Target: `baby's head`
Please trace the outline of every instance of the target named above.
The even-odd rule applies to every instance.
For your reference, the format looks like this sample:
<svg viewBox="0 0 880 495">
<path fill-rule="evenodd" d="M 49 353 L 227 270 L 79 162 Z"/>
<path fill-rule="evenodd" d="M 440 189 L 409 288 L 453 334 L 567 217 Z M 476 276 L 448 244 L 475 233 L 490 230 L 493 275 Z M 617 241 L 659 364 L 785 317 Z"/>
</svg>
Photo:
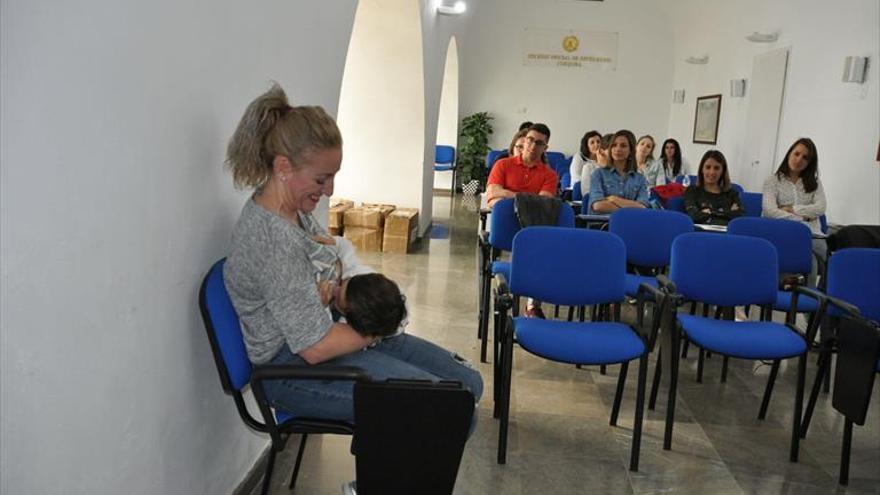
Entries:
<svg viewBox="0 0 880 495">
<path fill-rule="evenodd" d="M 407 313 L 405 299 L 396 283 L 383 275 L 376 273 L 368 273 L 354 276 L 343 281 L 335 300 L 336 309 L 344 315 L 348 324 L 363 336 L 378 336 L 382 337 L 395 334 Z"/>
</svg>

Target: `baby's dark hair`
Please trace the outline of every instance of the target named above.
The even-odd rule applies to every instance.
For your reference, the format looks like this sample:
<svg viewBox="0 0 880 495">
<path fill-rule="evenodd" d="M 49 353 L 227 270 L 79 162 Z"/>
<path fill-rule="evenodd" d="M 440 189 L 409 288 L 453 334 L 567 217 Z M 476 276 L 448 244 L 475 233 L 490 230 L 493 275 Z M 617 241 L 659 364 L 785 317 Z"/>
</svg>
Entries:
<svg viewBox="0 0 880 495">
<path fill-rule="evenodd" d="M 407 315 L 405 299 L 396 283 L 383 275 L 375 273 L 352 276 L 347 282 L 345 297 L 345 317 L 349 325 L 362 336 L 389 336 L 396 333 L 402 321 Z"/>
</svg>

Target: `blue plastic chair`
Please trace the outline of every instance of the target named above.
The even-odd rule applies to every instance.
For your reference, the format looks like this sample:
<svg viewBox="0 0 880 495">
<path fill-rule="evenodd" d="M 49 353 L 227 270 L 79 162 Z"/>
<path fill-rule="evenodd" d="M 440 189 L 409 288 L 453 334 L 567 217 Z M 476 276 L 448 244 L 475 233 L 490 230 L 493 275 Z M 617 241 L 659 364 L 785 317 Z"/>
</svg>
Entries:
<svg viewBox="0 0 880 495">
<path fill-rule="evenodd" d="M 507 150 L 490 150 L 487 155 L 486 160 L 486 167 L 489 172 L 497 160 L 500 159 L 501 155 L 507 153 Z"/>
<path fill-rule="evenodd" d="M 576 181 L 572 186 L 572 201 L 583 201 L 583 195 L 581 187 L 581 181 Z"/>
<path fill-rule="evenodd" d="M 670 283 L 661 283 L 678 305 L 684 300 L 693 300 L 728 308 L 746 305 L 757 305 L 761 307 L 761 321 L 738 322 L 672 312 L 679 328 L 690 341 L 705 351 L 733 358 L 769 360 L 773 361 L 758 418 L 765 418 L 780 360 L 798 357 L 798 365 L 790 453 L 790 460 L 795 463 L 798 459 L 807 345 L 806 339 L 795 327 L 770 321 L 771 307 L 776 301 L 779 271 L 776 250 L 770 242 L 762 238 L 706 233 L 682 234 L 673 241 L 669 275 Z M 664 449 L 670 450 L 678 373 L 679 331 L 668 327 L 662 330 L 661 353 L 663 357 L 669 356 L 671 368 L 664 445 Z M 801 294 L 803 289 L 796 287 L 794 298 Z"/>
<path fill-rule="evenodd" d="M 289 484 L 290 489 L 294 488 L 304 451 L 308 434 L 353 434 L 353 424 L 341 421 L 295 417 L 281 410 L 272 411 L 263 389 L 263 381 L 280 379 L 337 380 L 363 382 L 370 378 L 361 370 L 353 367 L 334 366 L 311 367 L 287 365 L 264 365 L 252 367 L 246 352 L 238 316 L 228 296 L 223 279 L 224 258 L 214 264 L 203 280 L 199 293 L 199 304 L 202 317 L 224 392 L 232 397 L 241 418 L 248 427 L 256 431 L 269 434 L 271 441 L 261 492 L 267 495 L 277 453 L 283 451 L 289 434 L 302 434 L 294 467 Z M 242 392 L 250 383 L 263 420 L 255 419 L 249 411 Z"/>
<path fill-rule="evenodd" d="M 830 300 L 837 302 L 826 313 L 837 321 L 846 313 L 839 307 L 846 307 L 845 303 L 852 306 L 850 312 L 859 313 L 862 317 L 875 323 L 880 323 L 880 248 L 847 248 L 834 252 L 829 259 L 827 277 L 826 293 Z M 832 337 L 822 342 L 817 372 L 804 415 L 801 436 L 805 438 L 820 389 L 828 374 L 831 362 L 831 354 L 837 350 L 837 338 Z M 825 308 L 821 308 L 816 319 L 816 323 L 824 321 Z M 815 332 L 814 326 L 808 332 L 808 337 Z M 843 358 L 838 356 L 838 367 Z"/>
<path fill-rule="evenodd" d="M 750 217 L 762 217 L 762 193 L 743 192 L 739 195 L 745 211 L 745 216 Z"/>
<path fill-rule="evenodd" d="M 678 235 L 695 231 L 692 219 L 685 214 L 674 211 L 630 208 L 623 208 L 611 213 L 609 220 L 609 231 L 619 236 L 626 246 L 626 256 L 628 264 L 660 273 L 669 264 L 672 242 Z M 655 274 L 650 276 L 633 274 L 626 274 L 625 293 L 631 297 L 636 297 L 641 284 L 645 283 L 656 287 Z"/>
<path fill-rule="evenodd" d="M 666 205 L 666 209 L 677 212 L 685 213 L 686 211 L 684 206 L 684 202 L 683 197 L 679 196 L 680 197 L 674 197 L 667 200 Z"/>
<path fill-rule="evenodd" d="M 744 191 L 743 187 L 740 185 L 736 183 L 731 183 L 731 188 L 740 194 L 742 194 Z"/>
<path fill-rule="evenodd" d="M 629 362 L 639 358 L 639 369 L 630 463 L 630 470 L 638 470 L 647 363 L 647 347 L 641 336 L 631 326 L 614 321 L 577 322 L 506 316 L 506 309 L 514 306 L 512 294 L 531 297 L 559 305 L 577 306 L 602 305 L 619 302 L 624 298 L 625 245 L 616 235 L 606 232 L 582 229 L 542 227 L 532 227 L 519 231 L 514 240 L 509 294 L 504 297 L 504 323 L 503 327 L 499 405 L 500 424 L 498 446 L 498 464 L 505 464 L 506 456 L 514 338 L 526 352 L 554 361 L 579 365 L 621 364 L 611 418 L 611 426 L 616 424 Z M 572 272 L 588 274 L 590 281 L 586 283 L 574 277 L 561 276 Z"/>
<path fill-rule="evenodd" d="M 560 152 L 552 151 L 547 151 L 546 156 L 549 167 L 555 171 L 560 178 L 564 172 L 569 170 L 570 165 L 570 161 L 567 161 L 565 154 Z M 565 164 L 568 163 L 568 166 Z"/>
<path fill-rule="evenodd" d="M 801 275 L 805 276 L 810 273 L 812 265 L 812 234 L 809 228 L 804 223 L 781 219 L 746 217 L 739 217 L 732 220 L 728 225 L 728 234 L 741 235 L 763 238 L 771 242 L 776 248 L 780 273 Z M 778 290 L 776 302 L 773 306 L 775 310 L 788 312 L 791 307 L 792 298 L 790 291 Z M 818 309 L 818 300 L 811 298 L 805 297 L 799 299 L 798 312 L 804 312 L 815 313 Z M 787 322 L 794 324 L 794 320 Z"/>
<path fill-rule="evenodd" d="M 456 187 L 456 181 L 455 183 L 456 173 L 455 157 L 456 153 L 454 147 L 446 145 L 435 145 L 434 172 L 452 171 L 451 194 L 454 195 Z"/>
<path fill-rule="evenodd" d="M 511 252 L 513 245 L 513 238 L 520 229 L 520 224 L 514 210 L 514 198 L 504 198 L 495 203 L 492 209 L 489 232 L 481 237 L 481 259 L 480 296 L 478 316 L 478 336 L 481 340 L 481 362 L 487 362 L 488 328 L 488 319 L 491 290 L 491 279 L 497 275 L 503 277 L 503 281 L 510 281 L 510 262 L 498 260 L 502 252 Z M 563 204 L 559 211 L 558 226 L 565 227 L 574 227 L 574 213 L 572 209 Z"/>
</svg>

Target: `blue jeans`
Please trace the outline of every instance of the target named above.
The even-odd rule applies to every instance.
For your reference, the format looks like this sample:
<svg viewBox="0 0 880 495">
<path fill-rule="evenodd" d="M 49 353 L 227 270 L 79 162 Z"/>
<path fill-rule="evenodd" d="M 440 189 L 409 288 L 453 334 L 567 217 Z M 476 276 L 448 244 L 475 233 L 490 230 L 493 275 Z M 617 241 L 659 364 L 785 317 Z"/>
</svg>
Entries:
<svg viewBox="0 0 880 495">
<path fill-rule="evenodd" d="M 430 342 L 408 334 L 401 334 L 383 340 L 373 347 L 341 356 L 314 366 L 346 365 L 360 368 L 375 381 L 383 381 L 389 378 L 429 380 L 433 381 L 446 380 L 460 381 L 474 396 L 478 402 L 483 392 L 483 383 L 479 372 L 465 359 Z M 353 382 L 343 382 L 308 380 L 274 380 L 266 383 L 266 394 L 271 404 L 296 416 L 329 419 L 336 419 L 353 422 L 354 418 L 353 397 Z M 299 356 L 294 355 L 286 344 L 272 360 L 270 364 L 285 364 L 304 365 L 308 364 Z"/>
</svg>

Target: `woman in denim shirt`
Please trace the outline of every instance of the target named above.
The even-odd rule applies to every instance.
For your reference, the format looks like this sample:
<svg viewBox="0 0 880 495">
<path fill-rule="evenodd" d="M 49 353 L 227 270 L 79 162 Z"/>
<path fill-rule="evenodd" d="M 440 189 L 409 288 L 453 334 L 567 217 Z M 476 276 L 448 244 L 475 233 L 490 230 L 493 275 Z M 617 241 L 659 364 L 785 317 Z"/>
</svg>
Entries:
<svg viewBox="0 0 880 495">
<path fill-rule="evenodd" d="M 635 144 L 632 133 L 626 130 L 621 130 L 613 135 L 610 153 L 610 163 L 608 167 L 597 169 L 591 177 L 590 194 L 590 213 L 607 214 L 621 208 L 626 208 L 630 207 L 643 208 L 647 207 L 649 199 L 645 177 L 638 172 L 633 151 Z"/>
</svg>

